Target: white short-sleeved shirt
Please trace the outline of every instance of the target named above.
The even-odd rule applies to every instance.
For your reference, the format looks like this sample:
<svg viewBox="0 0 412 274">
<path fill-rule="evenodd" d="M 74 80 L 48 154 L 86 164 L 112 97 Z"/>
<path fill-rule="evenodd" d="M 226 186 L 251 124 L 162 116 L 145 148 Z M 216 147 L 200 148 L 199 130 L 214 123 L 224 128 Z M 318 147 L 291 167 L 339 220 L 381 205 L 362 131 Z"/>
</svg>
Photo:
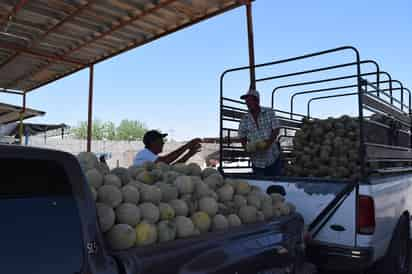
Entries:
<svg viewBox="0 0 412 274">
<path fill-rule="evenodd" d="M 146 148 L 138 152 L 134 158 L 133 163 L 134 166 L 140 166 L 144 164 L 146 162 L 154 162 L 157 160 L 158 156 L 148 149 Z"/>
<path fill-rule="evenodd" d="M 239 125 L 239 129 L 238 136 L 241 138 L 247 138 L 247 142 L 253 142 L 270 139 L 273 130 L 279 128 L 279 122 L 275 115 L 275 113 L 272 109 L 268 108 L 262 107 L 257 119 L 259 124 L 259 129 L 256 125 L 256 123 L 250 113 L 248 113 L 244 116 Z M 270 165 L 275 162 L 278 158 L 280 153 L 276 142 L 272 144 L 271 148 L 265 151 L 255 153 L 251 158 L 252 162 L 256 167 L 260 168 L 264 168 Z"/>
</svg>

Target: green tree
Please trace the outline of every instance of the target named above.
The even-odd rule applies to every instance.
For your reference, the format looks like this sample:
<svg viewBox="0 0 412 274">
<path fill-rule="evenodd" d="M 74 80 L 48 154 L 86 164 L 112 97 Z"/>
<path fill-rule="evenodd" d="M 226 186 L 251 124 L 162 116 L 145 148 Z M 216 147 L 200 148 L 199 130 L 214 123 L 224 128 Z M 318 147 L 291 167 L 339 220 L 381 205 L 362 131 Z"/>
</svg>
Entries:
<svg viewBox="0 0 412 274">
<path fill-rule="evenodd" d="M 101 120 L 96 119 L 96 120 L 93 121 L 92 126 L 92 139 L 98 140 L 102 140 L 104 136 L 104 125 Z"/>
<path fill-rule="evenodd" d="M 104 122 L 98 119 L 95 119 L 92 124 L 92 140 L 101 140 L 105 139 L 110 140 L 141 140 L 144 134 L 147 130 L 145 124 L 139 121 L 126 119 L 121 121 L 120 125 L 116 129 L 116 125 L 112 122 L 108 121 Z M 72 128 L 72 131 L 75 137 L 79 139 L 87 139 L 87 121 L 80 121 L 77 126 Z"/>
<path fill-rule="evenodd" d="M 103 124 L 103 137 L 108 140 L 115 140 L 116 138 L 116 127 L 114 123 L 109 121 Z"/>
<path fill-rule="evenodd" d="M 72 128 L 71 130 L 76 138 L 79 139 L 86 139 L 87 137 L 87 122 L 83 121 L 81 122 L 79 122 L 77 126 Z"/>
<path fill-rule="evenodd" d="M 97 140 L 102 140 L 105 135 L 105 124 L 104 124 L 99 120 L 97 119 L 92 122 L 92 139 Z M 86 139 L 87 137 L 87 132 L 88 126 L 86 121 L 82 121 L 78 123 L 78 126 L 72 128 L 72 132 L 73 132 L 75 137 L 79 139 Z"/>
<path fill-rule="evenodd" d="M 147 128 L 145 124 L 139 121 L 126 119 L 121 121 L 120 125 L 117 127 L 116 132 L 116 139 L 121 140 L 141 140 L 147 130 Z"/>
</svg>

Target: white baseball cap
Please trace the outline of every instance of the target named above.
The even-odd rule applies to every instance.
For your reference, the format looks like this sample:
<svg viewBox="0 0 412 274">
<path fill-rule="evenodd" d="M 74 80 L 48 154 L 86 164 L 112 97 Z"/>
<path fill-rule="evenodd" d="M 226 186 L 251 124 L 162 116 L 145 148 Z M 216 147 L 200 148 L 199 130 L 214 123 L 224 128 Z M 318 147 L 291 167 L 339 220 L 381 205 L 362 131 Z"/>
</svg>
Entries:
<svg viewBox="0 0 412 274">
<path fill-rule="evenodd" d="M 247 93 L 241 96 L 240 99 L 245 100 L 243 99 L 247 99 L 245 98 L 249 96 L 253 96 L 255 97 L 259 100 L 260 100 L 260 96 L 258 91 L 254 89 L 249 89 Z"/>
</svg>

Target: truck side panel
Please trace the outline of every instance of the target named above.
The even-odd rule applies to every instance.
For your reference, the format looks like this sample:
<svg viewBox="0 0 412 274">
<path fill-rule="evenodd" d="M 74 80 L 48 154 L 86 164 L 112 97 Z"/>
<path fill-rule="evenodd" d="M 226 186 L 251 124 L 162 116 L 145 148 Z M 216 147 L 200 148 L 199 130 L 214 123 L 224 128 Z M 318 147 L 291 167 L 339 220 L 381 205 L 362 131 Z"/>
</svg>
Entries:
<svg viewBox="0 0 412 274">
<path fill-rule="evenodd" d="M 344 187 L 344 183 L 316 181 L 286 181 L 252 180 L 248 180 L 251 184 L 259 187 L 266 192 L 269 187 L 275 185 L 284 187 L 286 194 L 285 198 L 296 206 L 298 212 L 304 217 L 305 225 L 308 226 L 334 198 Z M 356 214 L 355 210 L 356 206 L 356 192 L 353 191 L 320 231 L 314 240 L 324 242 L 347 246 L 355 246 L 355 230 L 356 222 L 355 218 Z M 340 229 L 332 229 L 331 225 L 339 226 Z"/>
</svg>

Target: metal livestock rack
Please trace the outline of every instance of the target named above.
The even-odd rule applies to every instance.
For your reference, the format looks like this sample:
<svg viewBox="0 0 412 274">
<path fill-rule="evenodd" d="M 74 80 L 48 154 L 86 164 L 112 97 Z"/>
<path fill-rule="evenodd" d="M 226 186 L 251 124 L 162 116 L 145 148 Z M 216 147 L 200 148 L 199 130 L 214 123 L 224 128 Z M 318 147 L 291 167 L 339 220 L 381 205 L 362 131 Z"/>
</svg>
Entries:
<svg viewBox="0 0 412 274">
<path fill-rule="evenodd" d="M 255 80 L 256 85 L 266 82 L 272 89 L 270 106 L 280 121 L 281 127 L 281 135 L 280 139 L 282 159 L 287 160 L 293 157 L 293 137 L 295 132 L 300 129 L 303 118 L 327 118 L 313 115 L 313 103 L 318 102 L 352 98 L 357 101 L 356 113 L 351 115 L 359 119 L 359 160 L 362 178 L 365 179 L 372 173 L 390 174 L 411 171 L 412 153 L 411 91 L 398 80 L 394 80 L 388 72 L 381 70 L 377 62 L 373 60 L 362 60 L 359 51 L 350 45 L 290 58 L 261 64 L 253 66 L 257 70 L 264 68 L 278 68 L 282 65 L 297 63 L 303 61 L 310 64 L 307 70 L 293 69 L 285 73 L 272 74 Z M 225 80 L 228 75 L 250 70 L 251 66 L 247 66 L 226 70 L 220 77 L 220 169 L 223 173 L 251 173 L 251 163 L 249 155 L 244 151 L 237 136 L 239 122 L 247 112 L 247 108 L 244 102 L 224 96 Z M 352 61 L 319 67 L 317 57 L 333 57 L 337 54 L 348 54 L 353 53 Z M 289 109 L 278 107 L 278 96 L 289 91 Z M 296 100 L 299 96 L 306 98 L 306 111 L 299 114 L 296 110 Z M 371 118 L 377 115 L 384 117 L 388 122 L 384 123 Z M 378 163 L 377 168 L 371 171 L 365 168 L 373 163 Z M 355 72 L 348 73 L 349 69 Z M 309 63 L 314 62 L 315 66 Z M 274 81 L 278 82 L 272 85 Z"/>
</svg>

